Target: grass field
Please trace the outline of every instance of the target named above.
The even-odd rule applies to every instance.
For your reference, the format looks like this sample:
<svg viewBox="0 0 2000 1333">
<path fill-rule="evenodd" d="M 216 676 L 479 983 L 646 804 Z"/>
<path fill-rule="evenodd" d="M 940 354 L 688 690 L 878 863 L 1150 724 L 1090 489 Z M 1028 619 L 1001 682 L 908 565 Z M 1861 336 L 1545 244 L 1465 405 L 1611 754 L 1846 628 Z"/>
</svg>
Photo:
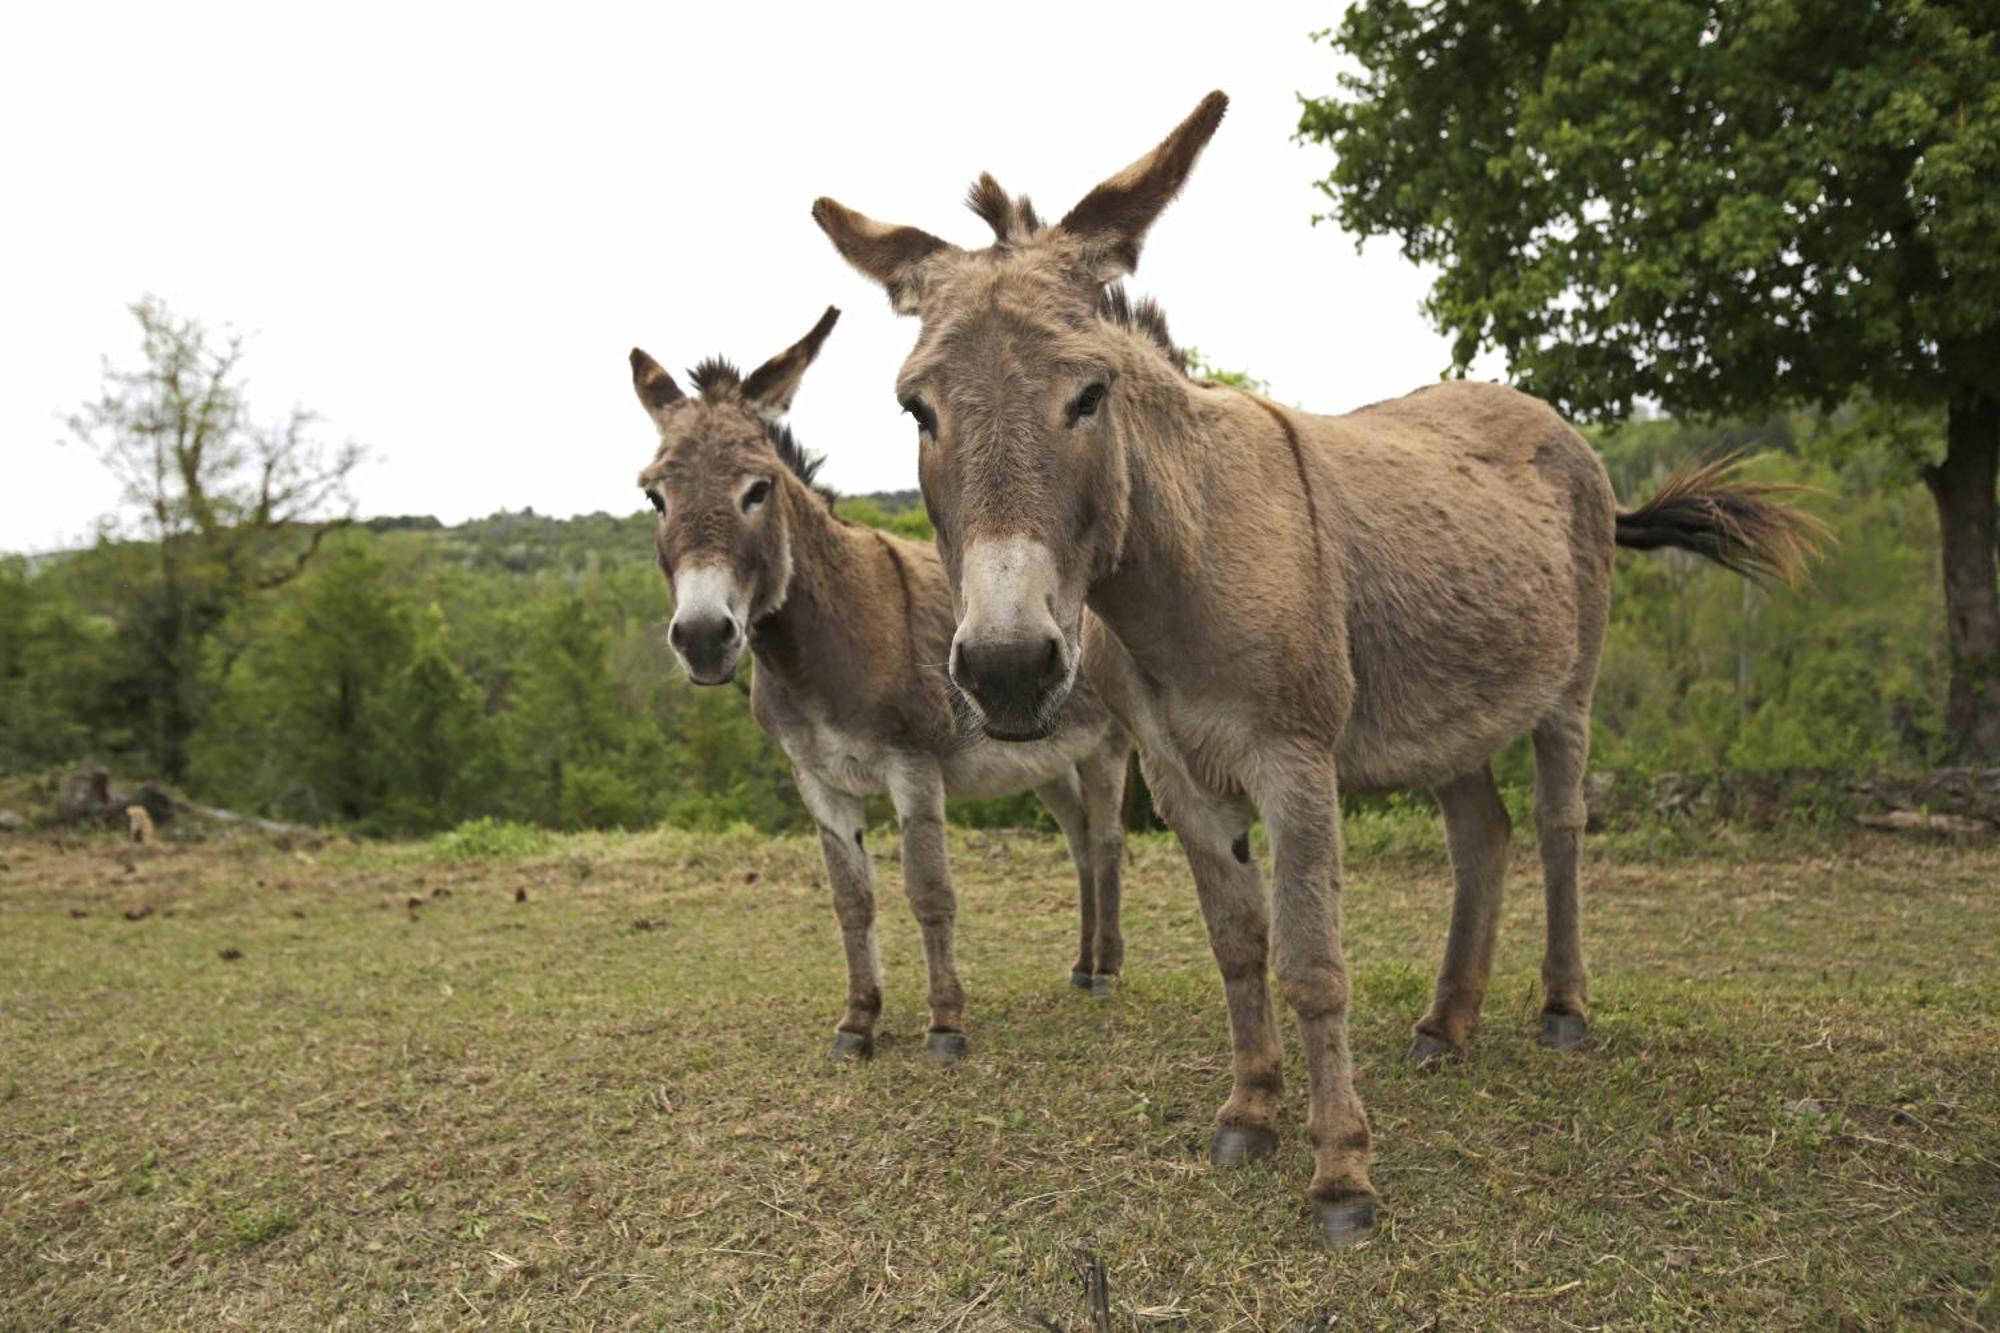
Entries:
<svg viewBox="0 0 2000 1333">
<path fill-rule="evenodd" d="M 1304 1209 L 1303 1077 L 1294 1053 L 1276 1164 L 1219 1174 L 1203 1162 L 1209 1123 L 1228 1083 L 1224 1009 L 1183 864 L 1171 841 L 1136 840 L 1128 873 L 1128 984 L 1108 1001 L 1066 988 L 1073 915 L 1069 867 L 1053 837 L 959 833 L 954 844 L 973 1056 L 955 1072 L 923 1061 L 922 958 L 896 883 L 892 836 L 875 837 L 889 982 L 882 1054 L 863 1067 L 822 1060 L 843 991 L 840 951 L 813 843 L 673 834 L 571 839 L 461 860 L 457 843 L 289 852 L 248 842 L 158 849 L 0 841 L 0 1327 L 1094 1328 L 1081 1256 L 1102 1262 L 1112 1328 L 2000 1326 L 2000 850 L 1846 839 L 1813 850 L 1746 839 L 1661 854 L 1600 842 L 1585 882 L 1596 1022 L 1587 1050 L 1560 1056 L 1534 1046 L 1540 903 L 1530 848 L 1517 849 L 1498 975 L 1470 1063 L 1427 1075 L 1398 1062 L 1439 952 L 1448 899 L 1443 866 L 1424 854 L 1354 859 L 1347 914 L 1359 1080 L 1375 1132 L 1384 1229 L 1356 1251 L 1320 1250 Z"/>
</svg>

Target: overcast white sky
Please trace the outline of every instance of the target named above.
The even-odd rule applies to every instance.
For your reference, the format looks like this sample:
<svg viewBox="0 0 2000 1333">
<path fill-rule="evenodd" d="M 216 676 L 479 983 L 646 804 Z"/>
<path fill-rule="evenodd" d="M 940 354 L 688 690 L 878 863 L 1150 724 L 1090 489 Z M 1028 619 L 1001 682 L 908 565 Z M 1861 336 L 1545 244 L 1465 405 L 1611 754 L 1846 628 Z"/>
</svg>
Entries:
<svg viewBox="0 0 2000 1333">
<path fill-rule="evenodd" d="M 303 403 L 372 453 L 353 485 L 361 514 L 434 513 L 448 522 L 522 505 L 555 514 L 637 508 L 633 478 L 655 442 L 630 390 L 626 350 L 637 343 L 677 370 L 712 352 L 752 365 L 802 335 L 830 301 L 846 312 L 795 402 L 794 425 L 842 491 L 913 487 L 915 435 L 892 401 L 891 379 L 916 330 L 838 258 L 808 217 L 817 194 L 969 244 L 986 234 L 957 201 L 981 168 L 1055 214 L 1155 142 L 1215 86 L 1232 95 L 1231 111 L 1184 193 L 1155 229 L 1133 288 L 1163 300 L 1178 338 L 1270 381 L 1279 398 L 1335 412 L 1434 380 L 1449 356 L 1417 311 L 1427 278 L 1381 240 L 1362 253 L 1330 223 L 1311 226 L 1327 151 L 1292 144 L 1297 92 L 1330 91 L 1336 59 L 1307 34 L 1338 19 L 1339 3 L 1186 8 L 1148 5 L 683 6 L 655 3 L 515 11 L 504 6 L 16 5 L 0 49 L 0 174 L 7 200 L 0 258 L 0 549 L 40 549 L 84 539 L 117 496 L 94 456 L 64 439 L 64 419 L 97 388 L 102 358 L 137 360 L 129 303 L 150 291 L 180 313 L 249 334 L 252 405 L 268 418 Z"/>
</svg>

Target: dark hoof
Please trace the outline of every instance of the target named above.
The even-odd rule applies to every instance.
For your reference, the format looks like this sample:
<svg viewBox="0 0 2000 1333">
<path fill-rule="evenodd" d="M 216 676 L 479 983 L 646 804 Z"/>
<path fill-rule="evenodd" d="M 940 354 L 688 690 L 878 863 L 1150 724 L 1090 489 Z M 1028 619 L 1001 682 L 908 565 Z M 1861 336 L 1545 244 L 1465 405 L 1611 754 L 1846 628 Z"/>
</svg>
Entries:
<svg viewBox="0 0 2000 1333">
<path fill-rule="evenodd" d="M 1588 1025 L 1583 1015 L 1571 1013 L 1545 1013 L 1542 1017 L 1541 1029 L 1538 1040 L 1543 1046 L 1559 1050 L 1569 1050 L 1579 1048 L 1584 1042 Z"/>
<path fill-rule="evenodd" d="M 827 1056 L 831 1061 L 863 1060 L 871 1059 L 874 1053 L 874 1042 L 871 1035 L 842 1031 L 837 1032 Z"/>
<path fill-rule="evenodd" d="M 1091 995 L 1096 998 L 1102 998 L 1109 997 L 1114 992 L 1118 979 L 1116 975 L 1107 973 L 1091 976 L 1088 989 Z"/>
<path fill-rule="evenodd" d="M 1373 1195 L 1360 1195 L 1334 1202 L 1316 1204 L 1315 1217 L 1325 1241 L 1332 1248 L 1343 1248 L 1369 1238 L 1375 1230 L 1377 1222 L 1378 1201 Z"/>
<path fill-rule="evenodd" d="M 1090 973 L 1073 969 L 1069 976 L 1069 985 L 1073 988 L 1084 991 L 1089 991 L 1093 989 L 1093 977 Z"/>
<path fill-rule="evenodd" d="M 963 1058 L 969 1048 L 965 1033 L 947 1031 L 930 1033 L 927 1041 L 926 1056 L 931 1063 L 943 1066 L 955 1065 Z"/>
<path fill-rule="evenodd" d="M 1417 1032 L 1406 1054 L 1406 1060 L 1422 1069 L 1432 1069 L 1464 1058 L 1464 1051 L 1429 1033 Z"/>
<path fill-rule="evenodd" d="M 1278 1142 L 1276 1132 L 1266 1126 L 1219 1126 L 1212 1135 L 1209 1159 L 1213 1165 L 1227 1167 L 1241 1166 L 1272 1157 L 1277 1150 Z"/>
</svg>

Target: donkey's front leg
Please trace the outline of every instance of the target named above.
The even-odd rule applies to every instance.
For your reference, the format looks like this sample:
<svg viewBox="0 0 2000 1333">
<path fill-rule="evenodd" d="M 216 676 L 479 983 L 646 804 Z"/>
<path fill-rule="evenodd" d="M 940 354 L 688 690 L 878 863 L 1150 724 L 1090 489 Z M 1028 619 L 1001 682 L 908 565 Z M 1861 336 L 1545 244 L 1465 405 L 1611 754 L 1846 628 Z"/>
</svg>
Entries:
<svg viewBox="0 0 2000 1333">
<path fill-rule="evenodd" d="M 922 933 L 929 978 L 930 1031 L 926 1050 L 933 1062 L 955 1064 L 968 1048 L 964 1028 L 964 994 L 956 969 L 953 940 L 956 898 L 949 878 L 942 777 L 933 765 L 909 765 L 891 775 L 891 796 L 901 824 L 903 885 Z"/>
<path fill-rule="evenodd" d="M 1336 769 L 1330 752 L 1287 766 L 1259 796 L 1275 852 L 1273 896 L 1275 970 L 1282 995 L 1296 1014 L 1309 1077 L 1308 1128 L 1314 1151 L 1314 1172 L 1308 1193 L 1326 1241 L 1338 1247 L 1364 1238 L 1375 1224 L 1377 1196 L 1367 1174 L 1370 1133 L 1353 1081 L 1348 1036 L 1349 985 L 1341 936 L 1341 851 Z"/>
<path fill-rule="evenodd" d="M 864 845 L 865 816 L 862 799 L 829 786 L 802 768 L 795 771 L 797 786 L 819 829 L 836 914 L 841 928 L 848 972 L 848 999 L 828 1057 L 868 1059 L 874 1053 L 874 1028 L 881 1009 L 881 965 L 874 930 L 875 906 L 870 863 Z"/>
<path fill-rule="evenodd" d="M 1223 977 L 1233 1051 L 1231 1092 L 1217 1115 L 1209 1156 L 1216 1165 L 1238 1165 L 1270 1156 L 1276 1149 L 1275 1112 L 1282 1085 L 1281 1055 L 1268 988 L 1268 915 L 1259 872 L 1249 846 L 1250 810 L 1200 788 L 1170 762 L 1156 762 L 1149 756 L 1141 762 L 1157 808 L 1177 835 L 1190 864 L 1213 952 Z"/>
</svg>

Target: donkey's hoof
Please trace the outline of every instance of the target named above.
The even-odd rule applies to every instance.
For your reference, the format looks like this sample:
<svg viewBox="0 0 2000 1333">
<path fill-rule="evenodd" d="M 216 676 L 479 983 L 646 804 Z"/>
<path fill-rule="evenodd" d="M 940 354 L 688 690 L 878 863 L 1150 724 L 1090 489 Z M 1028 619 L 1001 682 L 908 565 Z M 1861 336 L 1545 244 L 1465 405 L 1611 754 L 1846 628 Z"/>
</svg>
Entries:
<svg viewBox="0 0 2000 1333">
<path fill-rule="evenodd" d="M 1377 1225 L 1378 1200 L 1375 1196 L 1363 1194 L 1331 1202 L 1315 1204 L 1315 1219 L 1328 1246 L 1332 1248 L 1342 1248 L 1369 1239 Z"/>
<path fill-rule="evenodd" d="M 1101 973 L 1092 976 L 1089 980 L 1088 992 L 1095 998 L 1106 998 L 1113 994 L 1118 981 L 1117 974 Z"/>
<path fill-rule="evenodd" d="M 871 1035 L 844 1031 L 837 1032 L 828 1053 L 828 1059 L 835 1062 L 841 1062 L 853 1060 L 860 1061 L 871 1059 L 874 1053 L 874 1041 Z"/>
<path fill-rule="evenodd" d="M 1416 1032 L 1406 1054 L 1406 1060 L 1421 1069 L 1436 1069 L 1449 1062 L 1464 1060 L 1465 1051 L 1430 1033 Z"/>
<path fill-rule="evenodd" d="M 1242 1166 L 1271 1157 L 1275 1154 L 1278 1144 L 1276 1132 L 1269 1127 L 1226 1125 L 1217 1128 L 1212 1135 L 1209 1158 L 1213 1165 L 1227 1167 Z"/>
<path fill-rule="evenodd" d="M 926 1057 L 933 1064 L 943 1066 L 956 1065 L 964 1056 L 969 1048 L 966 1034 L 959 1032 L 941 1031 L 930 1033 L 927 1042 Z"/>
<path fill-rule="evenodd" d="M 1551 1049 L 1566 1050 L 1576 1049 L 1584 1043 L 1588 1025 L 1583 1015 L 1572 1013 L 1543 1013 L 1539 1039 L 1540 1044 Z"/>
<path fill-rule="evenodd" d="M 1094 984 L 1094 979 L 1092 973 L 1073 969 L 1069 976 L 1069 985 L 1073 988 L 1084 991 L 1092 991 Z"/>
</svg>

